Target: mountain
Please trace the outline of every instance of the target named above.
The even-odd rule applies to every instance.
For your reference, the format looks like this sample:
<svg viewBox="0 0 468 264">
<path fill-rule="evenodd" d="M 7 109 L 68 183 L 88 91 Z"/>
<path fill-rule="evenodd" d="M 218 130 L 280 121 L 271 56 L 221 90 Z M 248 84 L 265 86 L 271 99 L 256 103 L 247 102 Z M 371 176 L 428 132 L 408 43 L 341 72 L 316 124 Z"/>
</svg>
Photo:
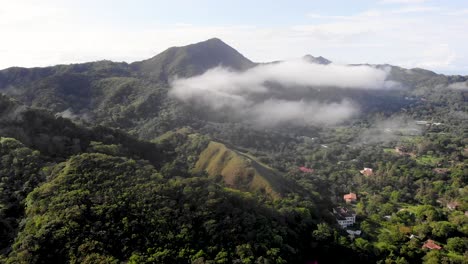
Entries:
<svg viewBox="0 0 468 264">
<path fill-rule="evenodd" d="M 234 157 L 246 164 L 254 162 L 248 170 L 269 170 L 268 175 L 264 172 L 255 172 L 254 181 L 257 187 L 240 190 L 242 185 L 230 184 L 225 186 L 213 178 L 204 176 L 202 172 L 191 174 L 189 165 L 202 150 L 210 148 L 207 137 L 195 134 L 189 129 L 182 129 L 159 138 L 157 142 L 142 141 L 110 128 L 96 127 L 85 128 L 61 117 L 56 117 L 45 111 L 23 106 L 16 101 L 0 95 L 0 172 L 2 192 L 0 196 L 0 230 L 3 238 L 0 244 L 0 261 L 8 263 L 65 263 L 74 262 L 87 263 L 123 261 L 133 263 L 157 262 L 185 263 L 190 260 L 220 259 L 237 260 L 254 257 L 279 261 L 283 258 L 299 261 L 305 257 L 301 254 L 297 255 L 303 243 L 296 234 L 305 234 L 303 227 L 312 223 L 311 215 L 299 216 L 284 212 L 262 203 L 257 197 L 261 192 L 258 187 L 268 189 L 259 173 L 278 179 L 280 175 L 248 158 Z M 283 223 L 293 221 L 304 224 L 288 227 Z M 258 242 L 262 247 L 251 248 L 250 241 Z M 270 248 L 274 248 L 284 253 L 271 255 Z M 241 250 L 245 246 L 249 252 L 247 257 Z M 278 188 L 287 181 L 279 178 Z M 237 176 L 243 176 L 241 169 Z M 225 257 L 226 252 L 234 253 Z M 201 153 L 199 160 L 206 154 Z"/>
<path fill-rule="evenodd" d="M 309 62 L 318 64 L 327 65 L 333 62 L 321 56 L 317 57 L 315 57 L 311 55 L 306 55 L 302 57 L 304 58 L 303 59 Z"/>
<path fill-rule="evenodd" d="M 136 119 L 127 117 L 132 116 L 140 120 L 143 116 L 157 118 L 163 108 L 177 108 L 167 97 L 168 81 L 175 76 L 191 76 L 202 73 L 213 67 L 222 66 L 237 70 L 244 70 L 256 65 L 219 39 L 211 39 L 206 41 L 182 47 L 173 47 L 150 59 L 130 64 L 105 61 L 30 69 L 14 67 L 0 71 L 0 91 L 16 98 L 27 105 L 50 110 L 55 113 L 73 116 L 75 120 L 88 121 L 127 129 L 135 126 Z"/>
<path fill-rule="evenodd" d="M 262 104 L 251 113 L 261 112 L 264 119 L 283 118 L 299 112 L 299 122 L 270 127 L 258 125 L 259 119 L 241 120 L 250 117 L 222 107 L 211 111 L 200 104 L 184 101 L 171 96 L 171 79 L 177 77 L 193 77 L 217 66 L 230 68 L 229 74 L 236 75 L 257 65 L 217 38 L 183 47 L 174 47 L 148 60 L 129 64 L 104 61 L 30 69 L 14 67 L 0 71 L 0 222 L 0 263 L 336 263 L 465 263 L 468 237 L 468 178 L 468 121 L 467 76 L 448 76 L 421 69 L 407 69 L 390 65 L 367 65 L 388 72 L 387 80 L 396 84 L 392 89 L 353 89 L 326 86 L 301 87 L 268 81 L 259 85 L 272 92 L 253 96 L 259 102 L 273 102 L 273 108 Z M 359 115 L 334 125 L 305 124 L 304 108 L 313 107 L 308 113 L 326 117 L 344 102 L 359 106 Z M 353 226 L 346 230 L 338 224 L 342 216 L 337 211 L 357 214 Z M 239 97 L 218 97 L 202 97 L 219 104 Z M 312 63 L 330 64 L 326 58 L 309 56 L 304 58 Z M 442 249 L 434 252 L 424 247 L 427 240 Z M 348 193 L 358 200 L 348 204 L 342 199 Z M 362 168 L 370 168 L 371 174 L 361 175 Z M 240 95 L 251 92 L 246 84 Z M 299 102 L 295 104 L 283 104 L 281 100 Z M 240 104 L 239 113 L 250 104 Z M 321 105 L 330 105 L 321 112 Z"/>
<path fill-rule="evenodd" d="M 186 126 L 202 129 L 206 127 L 213 134 L 211 123 L 237 123 L 241 121 L 235 116 L 224 111 L 210 112 L 193 104 L 185 104 L 167 94 L 171 85 L 168 81 L 176 76 L 190 77 L 204 72 L 213 67 L 222 66 L 230 68 L 235 71 L 242 71 L 257 65 L 220 40 L 216 38 L 182 47 L 172 47 L 150 59 L 130 64 L 104 61 L 30 69 L 14 67 L 0 71 L 0 91 L 16 99 L 25 105 L 48 110 L 59 116 L 63 116 L 85 124 L 97 124 L 121 129 L 138 137 L 151 140 L 171 130 Z M 269 83 L 277 93 L 270 95 L 263 95 L 262 100 L 278 95 L 279 99 L 312 100 L 327 103 L 338 103 L 344 101 L 350 101 L 358 105 L 362 116 L 371 115 L 375 112 L 381 112 L 388 116 L 397 113 L 402 109 L 420 107 L 425 104 L 432 104 L 445 107 L 452 112 L 461 112 L 460 104 L 455 103 L 460 95 L 464 98 L 468 97 L 463 91 L 446 92 L 447 87 L 452 84 L 467 81 L 467 76 L 447 76 L 420 69 L 407 69 L 386 64 L 370 66 L 388 71 L 388 80 L 397 82 L 401 89 L 348 89 L 312 87 L 308 90 L 300 89 L 275 88 L 276 83 Z M 330 64 L 326 58 L 307 55 L 303 58 L 313 63 Z"/>
<path fill-rule="evenodd" d="M 157 79 L 167 81 L 169 78 L 177 76 L 182 77 L 187 77 L 200 74 L 211 68 L 219 66 L 226 67 L 236 70 L 244 70 L 253 67 L 255 64 L 237 51 L 219 39 L 214 38 L 198 43 L 182 47 L 172 47 L 150 59 L 139 62 L 136 62 L 131 65 L 135 70 L 139 72 Z"/>
<path fill-rule="evenodd" d="M 135 126 L 138 119 L 158 116 L 162 109 L 177 108 L 167 97 L 170 79 L 176 77 L 188 77 L 198 75 L 213 67 L 223 66 L 240 72 L 257 65 L 219 39 L 213 39 L 181 47 L 172 47 L 150 59 L 130 64 L 105 61 L 30 69 L 14 67 L 0 71 L 0 91 L 13 97 L 27 105 L 50 110 L 56 113 L 65 113 L 78 119 L 107 124 L 126 129 Z M 463 76 L 447 76 L 420 69 L 409 69 L 388 65 L 374 65 L 374 67 L 390 70 L 388 79 L 399 82 L 406 89 L 394 92 L 382 91 L 354 91 L 332 90 L 327 94 L 323 92 L 312 94 L 315 99 L 330 101 L 337 101 L 345 99 L 350 96 L 361 104 L 364 109 L 375 110 L 375 105 L 390 109 L 399 109 L 408 103 L 404 98 L 422 94 L 417 89 L 425 87 L 447 86 L 453 83 L 468 80 Z M 326 65 L 332 63 L 324 57 L 303 56 L 307 61 Z M 391 104 L 379 99 L 386 96 L 395 97 Z M 438 93 L 439 89 L 425 92 Z M 306 93 L 297 96 L 308 96 Z"/>
</svg>

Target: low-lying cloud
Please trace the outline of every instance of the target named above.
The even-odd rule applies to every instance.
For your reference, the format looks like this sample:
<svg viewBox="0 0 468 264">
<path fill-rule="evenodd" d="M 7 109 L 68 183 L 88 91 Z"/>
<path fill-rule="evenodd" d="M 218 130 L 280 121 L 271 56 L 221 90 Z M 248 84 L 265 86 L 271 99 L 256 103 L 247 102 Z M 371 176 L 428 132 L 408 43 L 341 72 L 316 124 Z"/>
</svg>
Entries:
<svg viewBox="0 0 468 264">
<path fill-rule="evenodd" d="M 447 88 L 454 90 L 467 91 L 468 91 L 468 82 L 457 82 L 453 83 L 447 86 Z"/>
<path fill-rule="evenodd" d="M 74 113 L 72 109 L 70 108 L 67 109 L 61 112 L 56 113 L 55 116 L 56 117 L 60 117 L 64 118 L 69 119 L 76 122 L 79 121 L 91 122 L 91 118 L 88 112 L 86 111 L 81 111 L 84 113 Z"/>
<path fill-rule="evenodd" d="M 312 95 L 325 89 L 364 89 L 369 90 L 394 88 L 396 83 L 386 80 L 388 71 L 368 66 L 349 66 L 333 64 L 326 65 L 314 64 L 301 59 L 276 63 L 260 65 L 243 72 L 237 72 L 221 67 L 214 68 L 201 75 L 183 79 L 175 79 L 171 84 L 170 95 L 185 102 L 198 106 L 206 107 L 213 112 L 231 113 L 245 122 L 267 127 L 290 123 L 296 125 L 334 124 L 342 122 L 358 114 L 359 106 L 348 100 L 335 101 L 334 102 L 319 100 Z"/>
<path fill-rule="evenodd" d="M 300 126 L 312 124 L 332 124 L 343 121 L 357 114 L 358 112 L 358 108 L 348 101 L 344 101 L 337 103 L 329 103 L 329 104 L 312 101 L 290 101 L 284 100 L 271 99 L 254 105 L 246 111 L 245 116 L 249 116 L 248 121 L 259 126 L 266 127 L 275 126 L 288 123 L 293 125 Z"/>
<path fill-rule="evenodd" d="M 402 136 L 416 136 L 421 134 L 422 130 L 422 126 L 417 124 L 417 122 L 411 118 L 404 116 L 397 116 L 382 120 L 378 120 L 373 123 L 370 128 L 364 130 L 360 132 L 360 136 L 358 138 L 358 143 L 365 143 L 369 144 L 376 143 L 386 143 L 395 142 L 401 140 Z"/>
</svg>

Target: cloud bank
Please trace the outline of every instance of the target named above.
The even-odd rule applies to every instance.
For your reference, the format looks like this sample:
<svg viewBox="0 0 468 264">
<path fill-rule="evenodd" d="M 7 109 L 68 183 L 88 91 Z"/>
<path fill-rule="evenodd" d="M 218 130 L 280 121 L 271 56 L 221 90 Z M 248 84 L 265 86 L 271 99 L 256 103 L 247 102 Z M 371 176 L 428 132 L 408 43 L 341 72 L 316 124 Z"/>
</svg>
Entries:
<svg viewBox="0 0 468 264">
<path fill-rule="evenodd" d="M 285 124 L 300 125 L 326 125 L 340 123 L 358 114 L 360 108 L 352 102 L 345 100 L 332 102 L 328 101 L 318 100 L 313 95 L 329 89 L 392 89 L 396 84 L 386 80 L 388 71 L 368 66 L 349 66 L 332 64 L 326 65 L 314 64 L 301 59 L 275 63 L 259 65 L 244 72 L 235 72 L 222 67 L 213 68 L 201 75 L 183 79 L 175 79 L 171 84 L 170 96 L 190 104 L 203 107 L 214 113 L 223 113 L 240 119 L 245 122 L 264 127 L 271 127 Z"/>
<path fill-rule="evenodd" d="M 464 91 L 468 91 L 468 82 L 456 82 L 454 83 L 453 83 L 447 86 L 448 89 Z"/>
</svg>

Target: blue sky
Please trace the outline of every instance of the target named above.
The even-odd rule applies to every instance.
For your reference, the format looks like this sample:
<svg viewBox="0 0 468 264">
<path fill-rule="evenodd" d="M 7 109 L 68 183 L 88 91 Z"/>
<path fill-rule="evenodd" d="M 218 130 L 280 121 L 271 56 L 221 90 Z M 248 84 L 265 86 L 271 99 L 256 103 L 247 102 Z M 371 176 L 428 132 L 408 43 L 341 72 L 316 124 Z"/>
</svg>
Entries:
<svg viewBox="0 0 468 264">
<path fill-rule="evenodd" d="M 295 1 L 265 1 L 228 1 L 200 0 L 196 1 L 104 0 L 99 1 L 83 0 L 79 1 L 63 0 L 17 0 L 3 2 L 0 8 L 0 31 L 2 38 L 0 45 L 0 68 L 15 66 L 42 66 L 107 59 L 128 62 L 149 58 L 169 47 L 185 45 L 214 37 L 220 38 L 254 61 L 268 61 L 295 58 L 305 54 L 320 55 L 339 63 L 386 63 L 409 67 L 421 67 L 443 73 L 468 75 L 468 1 L 457 0 L 445 1 L 415 0 Z"/>
</svg>

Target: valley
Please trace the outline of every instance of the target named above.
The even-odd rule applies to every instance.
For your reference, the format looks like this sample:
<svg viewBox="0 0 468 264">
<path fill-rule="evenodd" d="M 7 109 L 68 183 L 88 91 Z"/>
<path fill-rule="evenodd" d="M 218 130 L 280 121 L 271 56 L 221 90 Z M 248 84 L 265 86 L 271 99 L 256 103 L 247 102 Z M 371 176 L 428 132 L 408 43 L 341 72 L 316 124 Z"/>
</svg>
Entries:
<svg viewBox="0 0 468 264">
<path fill-rule="evenodd" d="M 254 63 L 218 38 L 190 45 L 171 48 L 147 60 L 130 63 L 103 61 L 38 68 L 8 68 L 0 71 L 0 234 L 0 262 L 11 263 L 466 263 L 468 246 L 468 91 L 457 87 L 468 84 L 468 76 L 439 74 L 419 68 L 410 69 L 389 65 L 338 65 L 325 58 L 308 55 L 293 61 Z M 346 217 L 354 218 L 345 228 L 340 221 L 350 220 Z M 347 208 L 338 214 L 337 208 Z"/>
</svg>

